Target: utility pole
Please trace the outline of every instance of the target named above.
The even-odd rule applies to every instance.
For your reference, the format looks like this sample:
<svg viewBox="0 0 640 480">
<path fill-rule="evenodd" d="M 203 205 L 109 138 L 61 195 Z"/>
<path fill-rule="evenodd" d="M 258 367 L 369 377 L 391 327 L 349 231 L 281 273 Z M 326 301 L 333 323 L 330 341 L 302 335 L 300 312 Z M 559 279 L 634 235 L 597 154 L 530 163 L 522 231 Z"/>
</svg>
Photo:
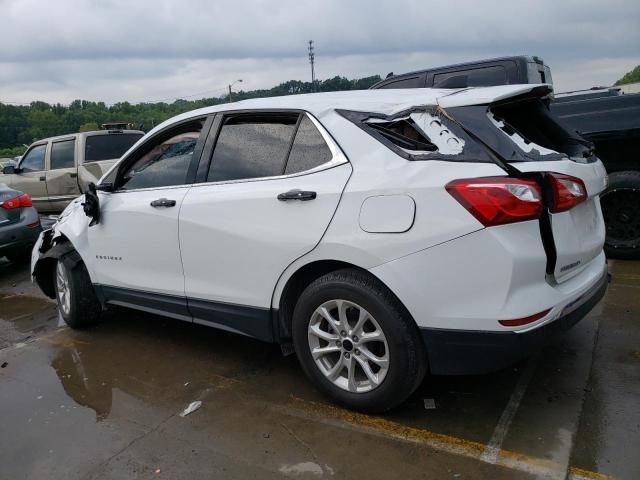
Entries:
<svg viewBox="0 0 640 480">
<path fill-rule="evenodd" d="M 233 100 L 232 99 L 232 87 L 235 83 L 242 82 L 242 79 L 239 79 L 235 81 L 228 85 L 229 95 L 229 100 L 230 104 Z"/>
<path fill-rule="evenodd" d="M 309 40 L 308 45 L 308 55 L 311 67 L 312 88 L 314 92 L 315 90 L 316 84 L 314 67 L 315 59 L 313 40 Z"/>
</svg>

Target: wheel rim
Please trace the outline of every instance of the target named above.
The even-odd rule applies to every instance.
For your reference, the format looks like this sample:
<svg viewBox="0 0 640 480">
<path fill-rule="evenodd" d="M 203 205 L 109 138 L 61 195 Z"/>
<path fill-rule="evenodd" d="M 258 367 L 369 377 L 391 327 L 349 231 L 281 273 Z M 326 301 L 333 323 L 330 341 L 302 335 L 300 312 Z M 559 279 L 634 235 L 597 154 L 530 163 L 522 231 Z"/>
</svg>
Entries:
<svg viewBox="0 0 640 480">
<path fill-rule="evenodd" d="M 381 385 L 389 371 L 389 350 L 387 340 L 381 327 L 371 314 L 355 303 L 349 301 L 336 299 L 321 304 L 312 314 L 308 328 L 308 343 L 312 357 L 321 373 L 338 388 L 354 393 L 361 393 L 373 390 Z"/>
<path fill-rule="evenodd" d="M 71 297 L 69 282 L 66 270 L 61 262 L 58 261 L 56 269 L 56 283 L 57 293 L 59 308 L 62 310 L 63 314 L 68 315 L 70 311 L 70 295 Z"/>
<path fill-rule="evenodd" d="M 601 199 L 601 203 L 607 232 L 607 243 L 615 247 L 622 247 L 624 248 L 636 246 L 640 240 L 640 214 L 636 207 L 640 202 L 640 190 L 629 188 L 622 188 L 613 190 L 604 194 Z"/>
</svg>

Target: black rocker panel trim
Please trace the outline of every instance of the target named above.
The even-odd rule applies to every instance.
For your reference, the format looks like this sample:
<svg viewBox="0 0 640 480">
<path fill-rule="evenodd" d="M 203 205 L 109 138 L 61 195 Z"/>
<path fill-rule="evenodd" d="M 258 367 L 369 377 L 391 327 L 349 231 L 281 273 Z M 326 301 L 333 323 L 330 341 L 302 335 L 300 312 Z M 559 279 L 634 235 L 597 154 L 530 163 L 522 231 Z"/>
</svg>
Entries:
<svg viewBox="0 0 640 480">
<path fill-rule="evenodd" d="M 142 291 L 103 285 L 94 285 L 98 298 L 105 304 L 122 306 L 163 316 L 210 326 L 235 333 L 241 334 L 267 342 L 275 342 L 272 309 L 224 303 Z"/>
</svg>

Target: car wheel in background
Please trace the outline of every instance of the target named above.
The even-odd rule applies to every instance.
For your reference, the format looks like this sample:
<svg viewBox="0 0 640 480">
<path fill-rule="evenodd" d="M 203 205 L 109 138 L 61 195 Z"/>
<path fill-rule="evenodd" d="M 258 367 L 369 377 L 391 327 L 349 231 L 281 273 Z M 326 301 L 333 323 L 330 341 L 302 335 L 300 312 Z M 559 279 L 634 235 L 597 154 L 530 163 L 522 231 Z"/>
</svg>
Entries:
<svg viewBox="0 0 640 480">
<path fill-rule="evenodd" d="M 76 252 L 72 252 L 58 259 L 54 273 L 54 282 L 59 313 L 70 328 L 78 329 L 95 323 L 100 319 L 101 307 L 84 264 Z"/>
<path fill-rule="evenodd" d="M 622 259 L 640 259 L 640 171 L 624 171 L 622 172 L 615 172 L 609 175 L 609 185 L 607 189 L 601 196 L 601 203 L 606 229 L 605 251 L 608 257 Z"/>
<path fill-rule="evenodd" d="M 390 409 L 404 401 L 417 387 L 423 379 L 426 369 L 426 354 L 416 324 L 393 294 L 368 273 L 347 269 L 324 275 L 309 285 L 301 295 L 294 310 L 293 321 L 293 339 L 298 358 L 306 374 L 321 391 L 347 407 L 369 412 L 382 412 Z"/>
</svg>

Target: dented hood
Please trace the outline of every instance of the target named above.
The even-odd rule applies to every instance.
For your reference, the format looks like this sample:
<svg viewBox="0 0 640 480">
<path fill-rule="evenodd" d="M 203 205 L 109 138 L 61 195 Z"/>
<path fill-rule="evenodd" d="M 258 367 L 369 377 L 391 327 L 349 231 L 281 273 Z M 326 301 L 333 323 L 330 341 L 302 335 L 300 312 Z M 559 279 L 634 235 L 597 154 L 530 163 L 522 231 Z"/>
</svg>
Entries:
<svg viewBox="0 0 640 480">
<path fill-rule="evenodd" d="M 553 90 L 550 84 L 517 84 L 489 87 L 475 88 L 471 88 L 455 91 L 443 96 L 438 97 L 437 102 L 440 107 L 445 108 L 464 106 L 490 104 L 518 97 L 518 98 L 535 97 L 540 98 L 549 95 Z"/>
</svg>

